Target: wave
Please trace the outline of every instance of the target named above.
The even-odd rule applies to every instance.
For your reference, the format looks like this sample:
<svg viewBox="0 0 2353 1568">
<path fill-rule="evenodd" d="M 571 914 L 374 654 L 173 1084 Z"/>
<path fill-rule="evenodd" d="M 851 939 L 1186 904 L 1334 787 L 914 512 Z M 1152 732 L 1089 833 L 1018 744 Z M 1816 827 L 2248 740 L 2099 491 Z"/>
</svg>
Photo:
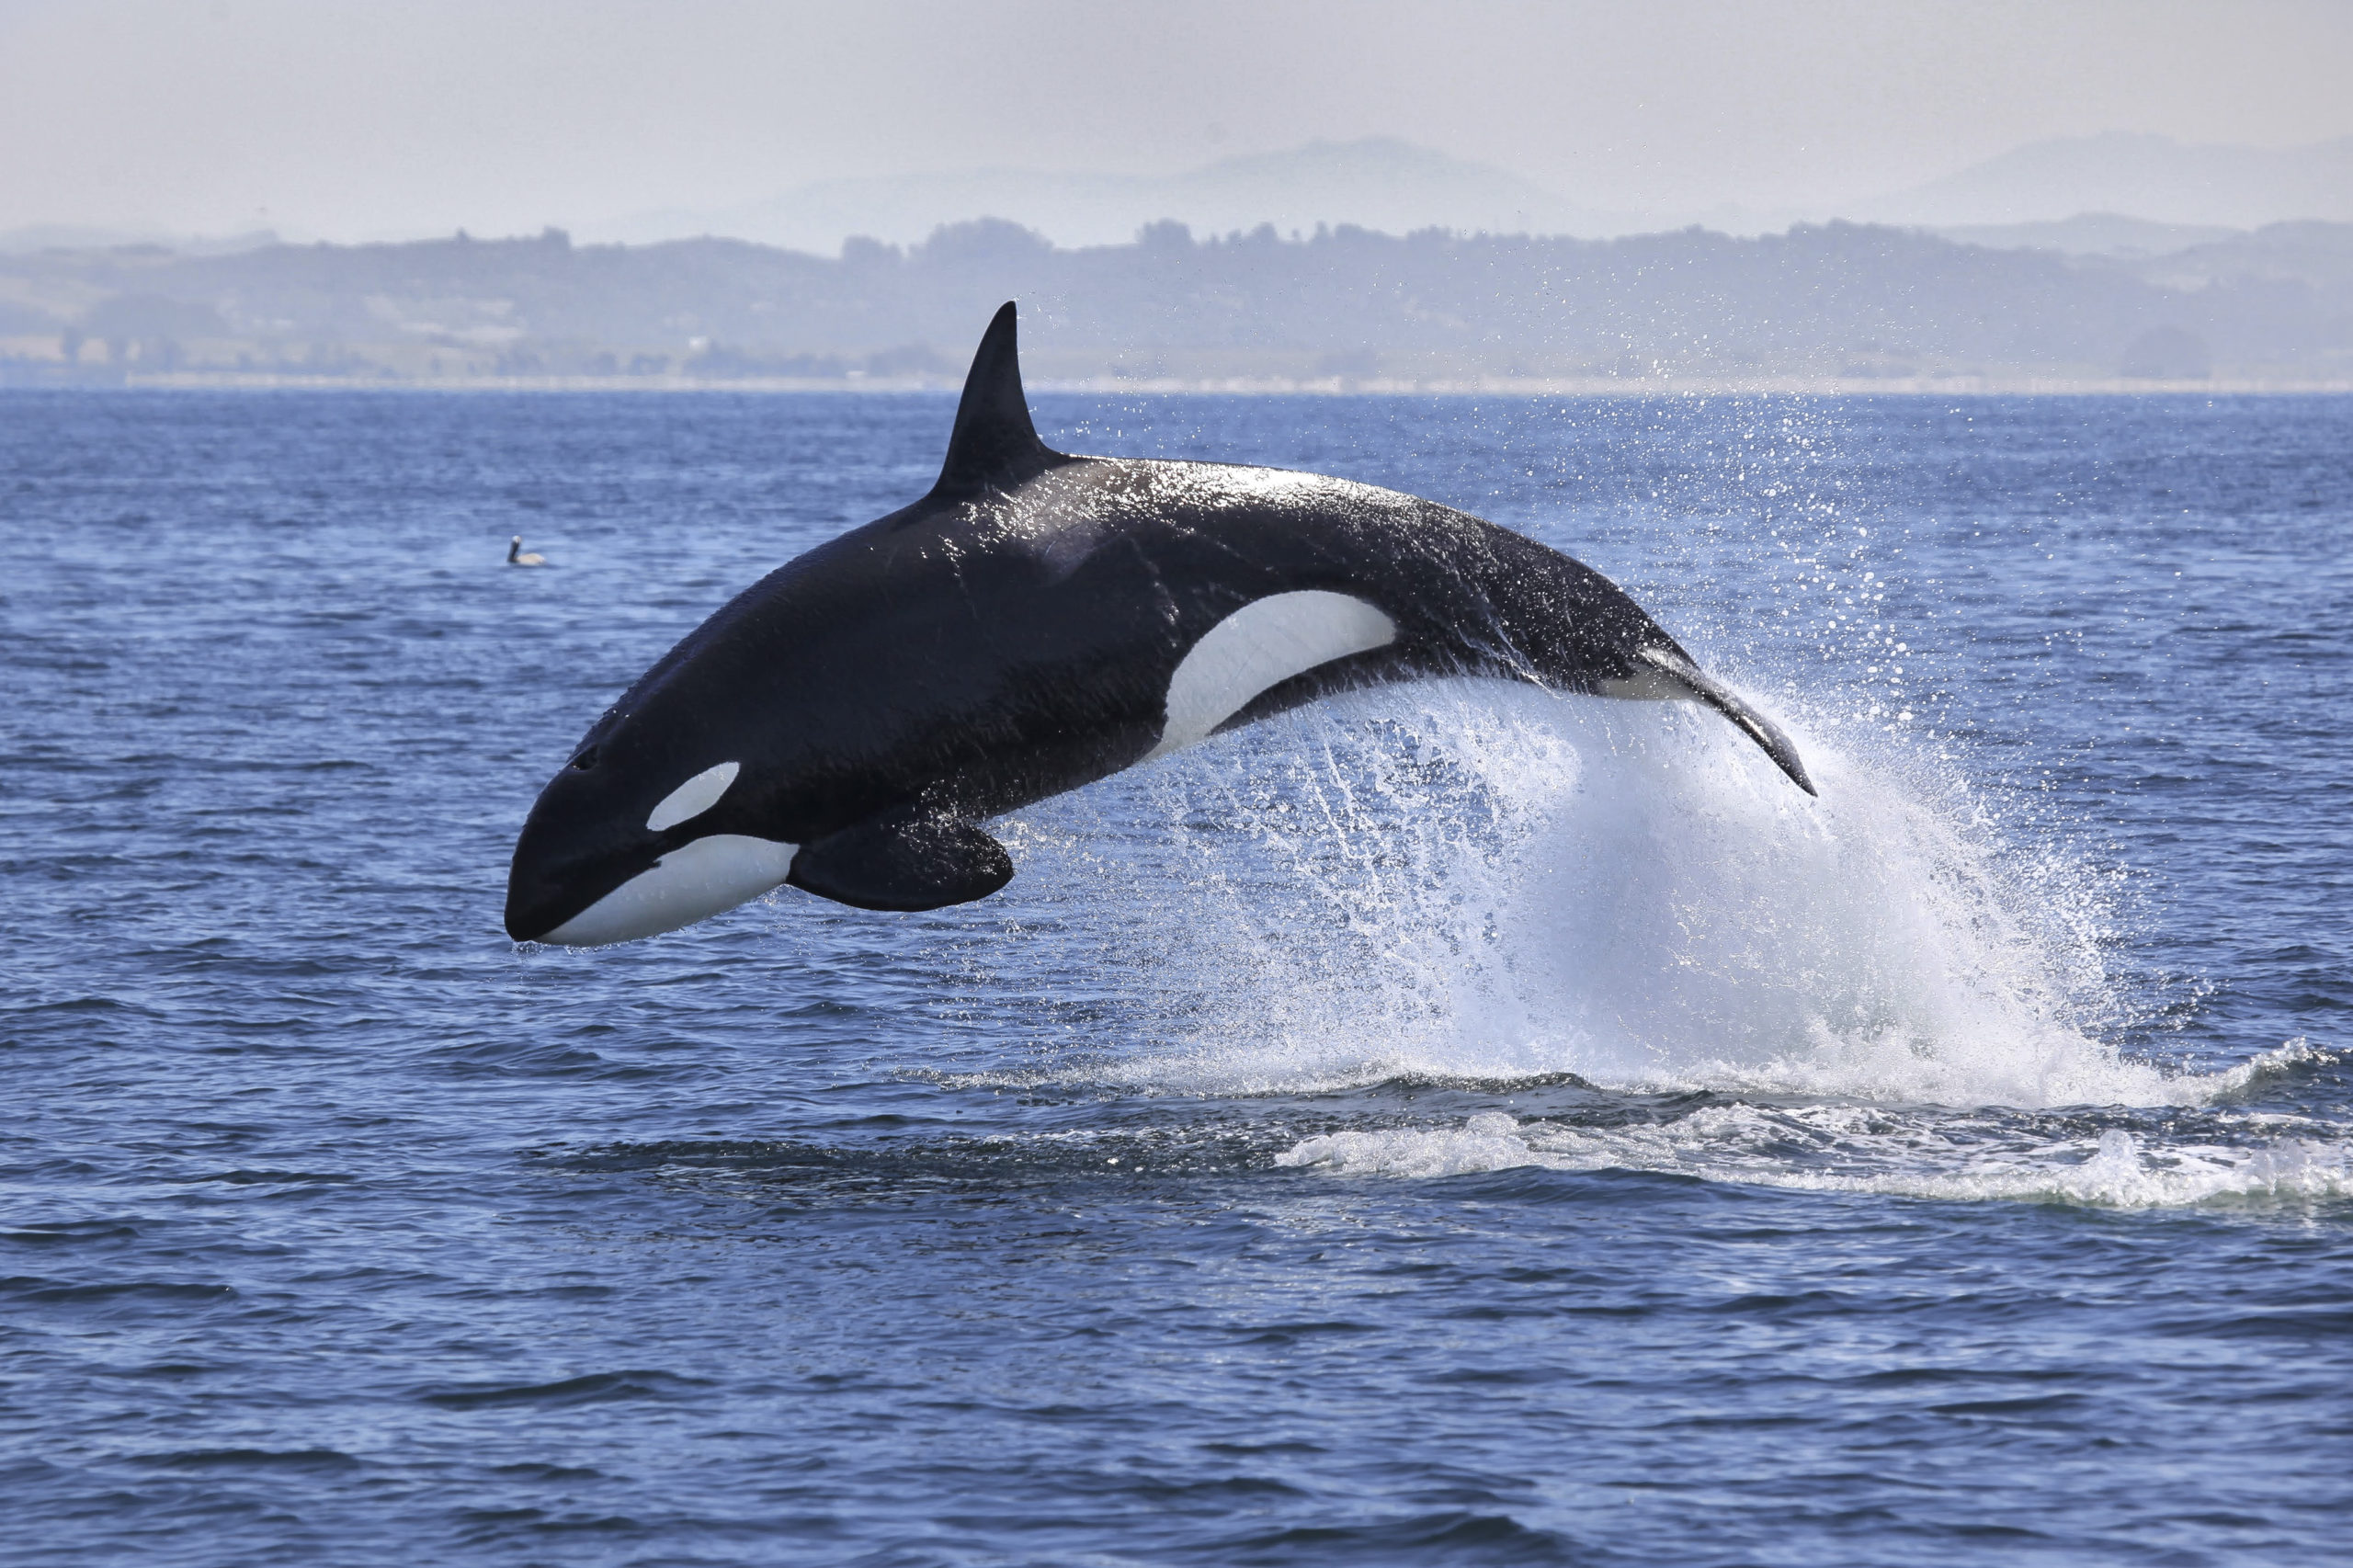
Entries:
<svg viewBox="0 0 2353 1568">
<path fill-rule="evenodd" d="M 1096 961 L 1133 1042 L 1074 1054 L 1061 1066 L 1117 1086 L 1179 1093 L 1282 1093 L 1336 1088 L 1397 1078 L 1512 1079 L 1564 1074 L 1627 1091 L 1706 1090 L 1963 1106 L 2198 1105 L 2231 1088 L 2230 1074 L 2181 1072 L 2123 1055 L 2108 1038 L 2131 1012 L 2103 968 L 2118 923 L 2107 882 L 2061 856 L 2006 840 L 1983 801 L 1917 756 L 1871 756 L 1834 728 L 1789 722 L 1823 790 L 1809 801 L 1713 716 L 1675 705 L 1563 698 L 1496 683 L 1464 680 L 1363 693 L 1212 743 L 1127 783 L 1124 811 L 1056 801 L 1008 825 L 1019 859 L 1103 948 Z"/>
<path fill-rule="evenodd" d="M 1959 1120 L 1849 1106 L 1773 1107 L 1734 1104 L 1705 1108 L 1673 1122 L 1594 1129 L 1518 1119 L 1503 1111 L 1477 1112 L 1458 1127 L 1344 1131 L 1304 1139 L 1276 1157 L 1277 1165 L 1358 1176 L 1435 1177 L 1531 1166 L 1561 1170 L 1626 1169 L 1783 1188 L 1873 1193 L 1952 1200 L 2009 1199 L 2131 1209 L 2173 1207 L 2228 1200 L 2340 1199 L 2353 1195 L 2353 1151 L 2339 1128 L 2307 1123 L 2301 1135 L 2250 1143 L 2236 1141 L 2257 1124 L 2302 1119 L 2262 1119 L 2151 1135 L 2116 1127 L 2082 1129 L 2052 1138 L 2045 1129 L 2000 1120 Z"/>
<path fill-rule="evenodd" d="M 2108 962 L 2129 931 L 2114 879 L 2067 853 L 2064 835 L 2013 831 L 1950 760 L 1878 724 L 1783 714 L 1823 791 L 1809 801 L 1714 716 L 1676 706 L 1559 698 L 1524 687 L 1463 680 L 1364 693 L 1260 725 L 1006 824 L 1029 888 L 1029 936 L 1063 943 L 1071 960 L 1052 974 L 1067 1030 L 1022 1063 L 927 1075 L 948 1087 L 1065 1087 L 1089 1096 L 1317 1098 L 1259 1114 L 1268 1139 L 1233 1163 L 1355 1176 L 1442 1176 L 1509 1168 L 1626 1169 L 1785 1188 L 2141 1207 L 2347 1196 L 2353 1133 L 2337 1119 L 2276 1115 L 2256 1106 L 2308 1100 L 2297 1078 L 2334 1073 L 2338 1058 L 2297 1040 L 2233 1067 L 2160 1063 L 2120 1050 L 2143 1016 Z M 963 948 L 969 970 L 991 944 Z"/>
</svg>

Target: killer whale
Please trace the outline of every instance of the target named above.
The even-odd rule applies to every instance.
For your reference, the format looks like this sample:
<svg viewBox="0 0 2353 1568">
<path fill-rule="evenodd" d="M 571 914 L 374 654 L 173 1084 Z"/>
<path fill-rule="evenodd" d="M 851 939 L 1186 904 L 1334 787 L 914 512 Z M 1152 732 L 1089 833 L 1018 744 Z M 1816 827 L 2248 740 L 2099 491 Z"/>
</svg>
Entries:
<svg viewBox="0 0 2353 1568">
<path fill-rule="evenodd" d="M 1048 449 L 1033 427 L 1019 374 L 1015 305 L 1006 303 L 983 335 L 962 393 L 938 483 L 921 500 L 792 560 L 736 597 L 658 661 L 595 723 L 534 803 L 515 848 L 504 919 L 515 940 L 598 946 L 674 929 L 786 884 L 862 909 L 917 911 L 988 897 L 1012 879 L 1012 859 L 979 823 L 1336 690 L 1464 673 L 1528 681 L 1561 692 L 1703 702 L 1739 727 L 1803 791 L 1815 793 L 1794 746 L 1764 715 L 1714 680 L 1623 591 L 1592 569 L 1521 534 L 1428 501 L 1346 480 L 1256 467 L 1072 456 Z"/>
</svg>

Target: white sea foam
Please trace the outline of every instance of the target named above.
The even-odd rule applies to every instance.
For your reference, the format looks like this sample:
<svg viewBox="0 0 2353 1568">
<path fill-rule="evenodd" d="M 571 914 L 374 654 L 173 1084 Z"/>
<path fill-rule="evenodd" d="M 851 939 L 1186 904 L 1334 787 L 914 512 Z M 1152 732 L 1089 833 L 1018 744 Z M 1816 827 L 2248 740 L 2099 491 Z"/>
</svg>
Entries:
<svg viewBox="0 0 2353 1568">
<path fill-rule="evenodd" d="M 1081 845 L 1108 864 L 1091 876 L 1067 864 L 1083 829 L 1074 807 L 1037 813 L 1014 830 L 1024 862 L 1064 860 L 1064 881 L 1100 889 L 1085 917 L 1097 924 L 1155 1041 L 1104 1071 L 1137 1086 L 1225 1093 L 1332 1086 L 1406 1074 L 1495 1080 L 1566 1072 L 1613 1088 L 1760 1092 L 1955 1105 L 2199 1104 L 2228 1084 L 2122 1058 L 2096 1030 L 2117 1012 L 2099 963 L 2109 915 L 2097 878 L 2006 846 L 1966 793 L 1855 759 L 1831 736 L 1790 725 L 1823 790 L 1806 798 L 1726 724 L 1688 705 L 1563 699 L 1495 682 L 1456 682 L 1387 689 L 1284 719 L 1142 774 L 1142 793 L 1165 828 L 1117 849 Z"/>
<path fill-rule="evenodd" d="M 1277 1156 L 1277 1164 L 1347 1175 L 1433 1177 L 1529 1166 L 1561 1170 L 1629 1169 L 1778 1187 L 1878 1193 L 1944 1199 L 2047 1201 L 2123 1208 L 2170 1207 L 2230 1199 L 2353 1197 L 2353 1154 L 2335 1128 L 2250 1144 L 2176 1138 L 2150 1148 L 2128 1130 L 2110 1128 L 2057 1140 L 2036 1138 L 2017 1127 L 1835 1106 L 1771 1108 L 1738 1104 L 1706 1108 L 1675 1122 L 1603 1129 L 1575 1128 L 1483 1111 L 1459 1127 L 1343 1131 L 1307 1139 Z"/>
<path fill-rule="evenodd" d="M 2349 1179 L 2342 1129 L 2268 1127 L 2227 1107 L 2243 1090 L 2315 1056 L 2299 1041 L 2228 1072 L 2177 1072 L 2123 1056 L 2101 1035 L 2125 1015 L 2101 963 L 2114 924 L 2104 882 L 2059 854 L 2022 851 L 1968 791 L 1917 754 L 1859 755 L 1835 731 L 1789 724 L 1823 791 L 1809 800 L 1714 715 L 1676 705 L 1567 699 L 1494 682 L 1392 687 L 1285 718 L 1133 777 L 1125 811 L 1062 803 L 1010 824 L 1018 856 L 1107 949 L 1108 1003 L 1140 1039 L 1038 1072 L 1169 1094 L 1305 1093 L 1406 1077 L 1505 1085 L 1564 1074 L 1625 1094 L 1711 1091 L 1721 1102 L 1657 1124 L 1592 1128 L 1486 1112 L 1462 1123 L 1331 1133 L 1298 1143 L 1279 1163 L 1355 1174 L 1438 1176 L 1522 1166 L 1640 1169 L 1790 1187 L 2150 1206 L 2261 1194 L 2344 1195 Z M 2144 1108 L 2181 1108 L 2185 1131 Z"/>
</svg>

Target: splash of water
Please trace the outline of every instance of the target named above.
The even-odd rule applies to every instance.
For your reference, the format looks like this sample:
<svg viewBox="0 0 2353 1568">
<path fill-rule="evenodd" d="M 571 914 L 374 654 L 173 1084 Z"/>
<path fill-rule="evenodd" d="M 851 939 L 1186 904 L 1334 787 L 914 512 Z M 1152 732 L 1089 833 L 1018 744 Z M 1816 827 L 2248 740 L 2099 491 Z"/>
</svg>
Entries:
<svg viewBox="0 0 2353 1568">
<path fill-rule="evenodd" d="M 2332 1059 L 2296 1043 L 2224 1072 L 2173 1072 L 2119 1051 L 2112 1032 L 2132 1011 L 2101 961 L 2117 923 L 2108 882 L 2041 839 L 2020 845 L 1951 771 L 1893 747 L 1883 726 L 1790 723 L 1823 791 L 1809 801 L 1712 716 L 1676 705 L 1605 702 L 1468 680 L 1389 688 L 1313 709 L 1205 745 L 1083 800 L 1055 801 L 1006 826 L 1036 895 L 1096 946 L 1092 1042 L 1015 1076 L 1182 1096 L 1339 1094 L 1404 1078 L 1489 1087 L 1580 1079 L 1608 1098 L 1696 1094 L 1695 1104 L 1654 1117 L 1472 1114 L 1466 1122 L 1337 1130 L 1278 1146 L 1276 1164 L 1350 1175 L 1441 1176 L 1518 1166 L 1640 1169 L 1786 1187 L 2125 1206 L 2353 1195 L 2353 1145 L 2340 1127 L 2247 1112 L 2234 1102 L 2259 1081 Z"/>
<path fill-rule="evenodd" d="M 1677 706 L 1566 699 L 1495 683 L 1457 681 L 1364 694 L 1221 741 L 1140 778 L 1122 843 L 1067 805 L 1016 825 L 1024 860 L 1077 890 L 1111 946 L 1109 970 L 1150 977 L 1130 998 L 1148 1040 L 1101 1068 L 1116 1081 L 1177 1090 L 1226 1092 L 1334 1086 L 1398 1076 L 1502 1079 L 1563 1073 L 1628 1090 L 1701 1088 L 1959 1105 L 2198 1104 L 2218 1085 L 2123 1058 L 2095 1029 L 2118 1009 L 2098 961 L 2109 915 L 2096 880 L 2011 853 L 1964 794 L 1935 801 L 1907 776 L 1795 725 L 1824 793 L 1806 799 L 1709 715 Z M 1073 856 L 1118 865 L 1112 877 L 1081 875 Z"/>
</svg>

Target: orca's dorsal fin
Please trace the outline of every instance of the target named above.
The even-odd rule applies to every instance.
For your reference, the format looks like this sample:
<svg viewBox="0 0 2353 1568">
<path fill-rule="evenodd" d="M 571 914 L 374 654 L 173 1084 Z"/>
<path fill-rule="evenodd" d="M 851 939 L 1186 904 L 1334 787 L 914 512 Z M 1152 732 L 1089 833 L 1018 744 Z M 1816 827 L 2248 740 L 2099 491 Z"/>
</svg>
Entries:
<svg viewBox="0 0 2353 1568">
<path fill-rule="evenodd" d="M 961 494 L 994 488 L 1009 489 L 1065 460 L 1044 445 L 1036 433 L 1026 402 L 1018 364 L 1015 303 L 1009 301 L 997 312 L 980 343 L 968 375 L 935 494 Z"/>
</svg>

